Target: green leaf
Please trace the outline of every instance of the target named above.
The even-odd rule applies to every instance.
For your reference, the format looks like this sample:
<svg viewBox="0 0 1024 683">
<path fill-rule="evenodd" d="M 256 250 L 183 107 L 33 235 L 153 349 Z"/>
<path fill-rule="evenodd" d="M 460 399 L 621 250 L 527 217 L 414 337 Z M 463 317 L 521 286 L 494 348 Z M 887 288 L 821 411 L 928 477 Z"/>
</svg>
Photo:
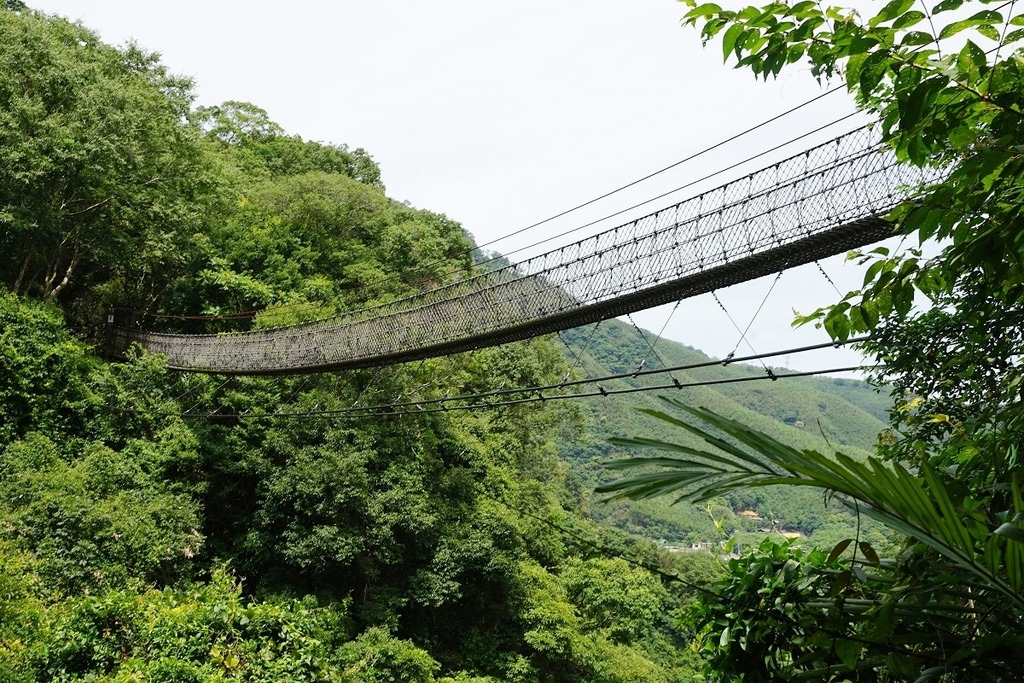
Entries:
<svg viewBox="0 0 1024 683">
<path fill-rule="evenodd" d="M 888 265 L 888 262 L 883 260 L 877 260 L 870 265 L 866 271 L 863 281 L 862 287 L 866 287 L 875 280 L 880 271 Z"/>
<path fill-rule="evenodd" d="M 1024 543 L 1024 529 L 1014 523 L 1006 522 L 996 529 L 994 533 L 1009 539 L 1017 543 Z"/>
<path fill-rule="evenodd" d="M 985 54 L 974 42 L 968 40 L 957 56 L 957 66 L 958 76 L 961 81 L 972 82 L 976 81 L 980 76 L 983 70 L 987 65 Z"/>
<path fill-rule="evenodd" d="M 944 0 L 933 7 L 932 14 L 937 14 L 958 9 L 964 4 L 964 0 Z"/>
<path fill-rule="evenodd" d="M 929 33 L 918 31 L 911 31 L 906 33 L 901 41 L 901 46 L 920 46 L 932 43 L 936 39 Z"/>
<path fill-rule="evenodd" d="M 787 54 L 787 62 L 792 64 L 800 60 L 806 52 L 806 46 L 803 44 L 799 44 L 789 47 Z"/>
<path fill-rule="evenodd" d="M 980 132 L 971 126 L 961 125 L 952 128 L 949 133 L 949 140 L 954 149 L 961 150 L 965 150 L 977 140 Z"/>
<path fill-rule="evenodd" d="M 926 18 L 926 16 L 923 12 L 915 11 L 906 12 L 893 23 L 893 28 L 902 30 L 914 25 Z"/>
<path fill-rule="evenodd" d="M 861 311 L 869 330 L 873 330 L 878 326 L 879 320 L 879 316 L 878 305 L 876 301 L 872 299 L 865 299 L 861 304 Z"/>
<path fill-rule="evenodd" d="M 985 37 L 993 41 L 998 42 L 1000 39 L 1000 33 L 993 25 L 984 24 L 977 27 L 978 32 Z"/>
<path fill-rule="evenodd" d="M 744 25 L 736 23 L 729 27 L 725 33 L 722 40 L 723 58 L 727 60 L 734 50 L 739 54 L 737 47 L 737 41 L 744 32 Z"/>
<path fill-rule="evenodd" d="M 687 20 L 696 19 L 718 14 L 722 12 L 722 8 L 718 4 L 712 3 L 704 3 L 691 10 L 683 17 L 684 21 Z"/>
<path fill-rule="evenodd" d="M 795 41 L 803 41 L 809 39 L 813 34 L 814 30 L 825 23 L 825 19 L 819 15 L 808 18 L 804 21 L 795 29 L 790 33 L 790 40 Z"/>
<path fill-rule="evenodd" d="M 868 326 L 860 305 L 855 305 L 850 307 L 849 312 L 849 317 L 852 331 L 859 332 L 869 331 Z"/>
<path fill-rule="evenodd" d="M 939 40 L 944 39 L 952 36 L 966 29 L 977 26 L 987 24 L 1002 23 L 1003 19 L 1002 15 L 997 12 L 990 10 L 984 10 L 973 15 L 966 19 L 951 23 L 942 29 L 939 34 Z"/>
<path fill-rule="evenodd" d="M 879 50 L 872 53 L 865 59 L 861 65 L 859 77 L 859 85 L 861 92 L 861 96 L 866 99 L 872 95 L 885 74 L 890 61 L 890 56 L 887 50 Z"/>
<path fill-rule="evenodd" d="M 872 18 L 868 22 L 869 26 L 874 27 L 881 23 L 889 21 L 903 14 L 913 6 L 916 0 L 891 0 Z"/>
<path fill-rule="evenodd" d="M 834 313 L 826 318 L 823 324 L 826 331 L 834 340 L 844 342 L 848 340 L 851 332 L 851 322 L 846 312 L 840 313 Z"/>
<path fill-rule="evenodd" d="M 900 123 L 901 131 L 913 131 L 926 113 L 930 111 L 937 95 L 948 83 L 948 77 L 937 75 L 928 78 L 917 84 L 910 93 L 899 93 L 901 118 Z M 911 159 L 920 164 L 927 156 L 929 152 L 920 136 L 914 135 L 911 141 L 916 141 L 918 146 L 916 159 L 913 149 L 911 153 Z"/>
<path fill-rule="evenodd" d="M 856 641 L 840 639 L 836 641 L 834 645 L 836 653 L 845 666 L 851 670 L 855 669 L 859 658 L 864 647 L 864 645 Z"/>
<path fill-rule="evenodd" d="M 939 38 L 941 40 L 952 36 L 962 31 L 977 25 L 976 23 L 970 20 L 962 20 L 950 24 L 946 26 L 940 31 Z"/>
<path fill-rule="evenodd" d="M 841 541 L 832 549 L 827 558 L 827 564 L 833 564 L 851 544 L 853 541 L 852 537 Z"/>
<path fill-rule="evenodd" d="M 880 565 L 880 559 L 871 544 L 865 541 L 860 541 L 858 545 L 861 552 L 869 563 L 876 566 Z"/>
<path fill-rule="evenodd" d="M 929 467 L 921 464 L 919 473 L 912 473 L 897 463 L 886 464 L 874 459 L 858 462 L 839 452 L 833 461 L 814 451 L 793 449 L 761 433 L 706 409 L 688 407 L 675 400 L 662 397 L 665 401 L 694 416 L 731 437 L 757 455 L 749 455 L 748 460 L 759 461 L 759 455 L 787 473 L 780 475 L 761 475 L 753 479 L 744 474 L 740 484 L 733 478 L 701 488 L 700 499 L 705 500 L 741 486 L 765 486 L 784 483 L 836 491 L 840 501 L 859 501 L 858 509 L 864 514 L 927 545 L 961 570 L 1019 606 L 1024 607 L 1024 598 L 1001 579 L 977 562 L 974 538 L 956 510 L 946 486 Z M 702 427 L 690 426 L 709 443 L 722 440 Z M 648 475 L 642 485 L 646 492 L 657 482 Z M 693 495 L 683 497 L 692 501 Z"/>
</svg>

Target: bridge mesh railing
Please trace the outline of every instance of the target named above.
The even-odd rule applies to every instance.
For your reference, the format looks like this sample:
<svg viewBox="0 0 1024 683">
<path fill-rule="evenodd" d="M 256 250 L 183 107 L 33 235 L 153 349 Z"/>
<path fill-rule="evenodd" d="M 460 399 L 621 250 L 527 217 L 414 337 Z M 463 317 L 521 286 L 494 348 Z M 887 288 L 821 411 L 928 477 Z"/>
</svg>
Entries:
<svg viewBox="0 0 1024 683">
<path fill-rule="evenodd" d="M 136 341 L 151 352 L 166 354 L 169 368 L 230 374 L 265 374 L 303 372 L 396 363 L 512 341 L 638 310 L 749 279 L 877 241 L 889 234 L 890 227 L 880 219 L 935 174 L 900 163 L 880 146 L 872 129 L 857 130 L 732 182 L 601 233 L 495 271 L 477 275 L 383 305 L 353 311 L 335 317 L 283 328 L 214 335 L 161 334 L 118 328 L 111 333 L 116 352 Z"/>
</svg>

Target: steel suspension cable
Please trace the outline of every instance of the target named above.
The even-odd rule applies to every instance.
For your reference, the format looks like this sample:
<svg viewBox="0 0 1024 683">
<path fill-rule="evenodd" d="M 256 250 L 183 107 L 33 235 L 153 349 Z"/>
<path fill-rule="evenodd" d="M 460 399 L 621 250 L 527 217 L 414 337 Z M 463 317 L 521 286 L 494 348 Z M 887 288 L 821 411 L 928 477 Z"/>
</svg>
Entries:
<svg viewBox="0 0 1024 683">
<path fill-rule="evenodd" d="M 330 410 L 311 410 L 298 412 L 229 414 L 217 413 L 217 417 L 253 418 L 333 416 L 347 416 L 354 417 L 379 415 L 414 414 L 499 407 L 530 402 L 573 399 L 666 389 L 715 385 L 758 380 L 806 376 L 863 370 L 866 366 L 853 366 L 808 372 L 761 375 L 749 377 L 703 380 L 683 383 L 672 377 L 672 383 L 652 386 L 611 389 L 603 387 L 601 383 L 652 376 L 732 364 L 783 356 L 842 346 L 842 343 L 828 342 L 739 357 L 730 357 L 655 369 L 618 373 L 595 378 L 578 379 L 551 384 L 509 388 L 501 387 L 489 391 L 404 402 L 391 401 L 374 405 L 359 405 L 359 398 L 347 408 Z M 568 394 L 550 393 L 589 385 L 597 387 L 595 391 Z M 197 403 L 184 413 L 157 413 L 163 415 L 173 415 L 185 418 L 201 418 L 205 416 L 190 412 L 198 408 Z M 845 344 L 854 344 L 866 341 L 869 337 L 856 337 L 848 340 Z M 511 398 L 529 393 L 530 398 Z M 359 396 L 365 396 L 366 386 Z M 218 389 L 228 384 L 228 379 Z"/>
<path fill-rule="evenodd" d="M 533 243 L 495 256 L 476 265 L 484 265 L 493 261 L 535 248 L 603 222 L 670 196 L 676 193 L 712 179 L 767 155 L 780 150 L 793 143 L 821 132 L 828 128 L 858 115 L 861 112 L 854 112 L 806 132 L 768 149 L 725 167 L 655 196 L 649 198 L 625 208 L 590 221 L 584 224 L 545 238 Z M 456 274 L 454 270 L 447 275 Z"/>
<path fill-rule="evenodd" d="M 760 381 L 775 381 L 781 379 L 817 376 L 845 372 L 852 372 L 875 369 L 880 366 L 853 365 L 809 371 L 778 373 L 745 377 L 685 382 L 677 381 L 656 385 L 618 389 L 607 389 L 597 384 L 597 380 L 590 380 L 599 390 L 569 394 L 545 394 L 541 391 L 526 389 L 514 390 L 518 393 L 536 393 L 537 395 L 516 399 L 461 405 L 443 405 L 456 399 L 443 399 L 397 404 L 385 404 L 367 408 L 360 412 L 344 411 L 328 411 L 255 415 L 216 415 L 220 417 L 235 417 L 239 418 L 258 417 L 304 418 L 321 416 L 352 417 L 403 416 L 498 408 L 534 403 L 602 397 L 656 391 L 742 383 Z M 413 407 L 430 403 L 440 407 L 425 408 Z M 669 370 L 656 370 L 646 374 L 664 374 Z"/>
<path fill-rule="evenodd" d="M 845 86 L 837 86 L 794 107 L 744 130 L 667 166 L 592 199 L 491 241 L 478 246 L 479 250 L 511 237 L 516 236 L 598 202 L 684 164 L 694 160 L 702 156 L 752 133 L 832 94 L 845 89 Z"/>
</svg>

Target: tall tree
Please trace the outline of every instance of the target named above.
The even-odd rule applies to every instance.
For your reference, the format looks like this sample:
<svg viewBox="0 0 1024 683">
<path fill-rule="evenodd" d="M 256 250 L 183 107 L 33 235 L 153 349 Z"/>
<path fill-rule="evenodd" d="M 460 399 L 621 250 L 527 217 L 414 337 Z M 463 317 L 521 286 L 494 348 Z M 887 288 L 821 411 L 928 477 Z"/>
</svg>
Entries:
<svg viewBox="0 0 1024 683">
<path fill-rule="evenodd" d="M 87 28 L 28 10 L 0 10 L 0 145 L 0 279 L 15 292 L 31 292 L 53 301 L 86 274 L 100 281 L 118 280 L 120 289 L 142 298 L 151 297 L 179 260 L 183 236 L 201 222 L 204 206 L 202 199 L 208 182 L 196 132 L 184 123 L 192 98 L 191 81 L 169 75 L 156 56 L 131 45 L 121 50 L 105 45 Z"/>
</svg>

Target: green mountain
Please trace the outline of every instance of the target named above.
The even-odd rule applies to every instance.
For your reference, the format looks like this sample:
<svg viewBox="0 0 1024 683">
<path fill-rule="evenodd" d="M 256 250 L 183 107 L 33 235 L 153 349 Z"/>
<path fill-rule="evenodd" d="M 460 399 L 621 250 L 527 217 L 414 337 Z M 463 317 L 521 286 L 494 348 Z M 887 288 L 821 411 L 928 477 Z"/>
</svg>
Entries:
<svg viewBox="0 0 1024 683">
<path fill-rule="evenodd" d="M 561 442 L 559 449 L 586 491 L 614 476 L 601 463 L 630 455 L 628 451 L 611 446 L 609 437 L 640 436 L 700 446 L 697 439 L 643 413 L 639 409 L 666 409 L 659 396 L 669 396 L 739 420 L 793 446 L 829 453 L 837 451 L 860 457 L 866 456 L 885 427 L 888 397 L 865 382 L 846 378 L 798 377 L 767 381 L 767 368 L 742 363 L 724 364 L 689 346 L 656 337 L 645 331 L 646 341 L 634 327 L 613 319 L 596 327 L 580 328 L 563 333 L 567 358 L 578 376 L 592 378 L 628 375 L 599 383 L 610 395 L 579 400 L 583 425 L 581 439 Z M 847 512 L 823 501 L 820 495 L 805 491 L 767 489 L 733 496 L 709 508 L 659 499 L 639 502 L 590 499 L 586 512 L 597 520 L 637 535 L 674 544 L 714 541 L 733 532 L 758 532 L 761 528 L 803 533 L 823 543 L 855 524 Z M 631 388 L 671 385 L 676 381 L 684 387 L 614 394 Z M 658 374 L 645 374 L 653 370 L 703 364 L 707 366 Z M 791 371 L 769 368 L 777 377 Z M 642 363 L 644 375 L 630 376 Z M 684 386 L 708 381 L 705 386 Z"/>
</svg>

